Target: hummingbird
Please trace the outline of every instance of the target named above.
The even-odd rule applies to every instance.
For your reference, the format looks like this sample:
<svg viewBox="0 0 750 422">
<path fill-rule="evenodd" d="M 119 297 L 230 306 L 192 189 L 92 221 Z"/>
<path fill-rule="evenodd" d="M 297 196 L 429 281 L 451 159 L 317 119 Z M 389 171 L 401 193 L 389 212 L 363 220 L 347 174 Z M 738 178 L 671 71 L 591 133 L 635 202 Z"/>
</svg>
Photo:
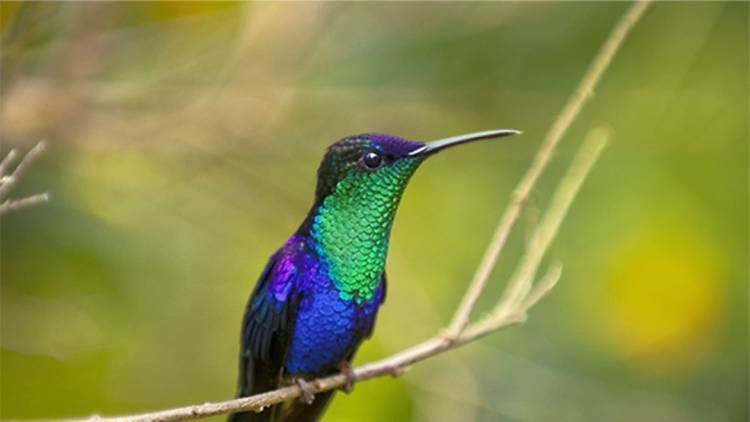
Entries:
<svg viewBox="0 0 750 422">
<path fill-rule="evenodd" d="M 430 142 L 418 142 L 390 135 L 375 133 L 350 136 L 333 143 L 327 150 L 317 172 L 317 183 L 313 205 L 300 226 L 270 258 L 262 272 L 247 303 L 241 328 L 241 345 L 237 397 L 243 397 L 272 390 L 286 384 L 297 383 L 303 392 L 301 399 L 269 407 L 260 412 L 241 412 L 229 416 L 228 422 L 305 422 L 318 420 L 333 396 L 333 391 L 321 392 L 314 397 L 306 380 L 342 371 L 351 378 L 351 362 L 360 344 L 372 335 L 377 313 L 386 296 L 385 267 L 392 224 L 402 195 L 412 175 L 425 159 L 444 149 L 469 142 L 518 134 L 518 130 L 498 129 L 451 137 Z"/>
</svg>

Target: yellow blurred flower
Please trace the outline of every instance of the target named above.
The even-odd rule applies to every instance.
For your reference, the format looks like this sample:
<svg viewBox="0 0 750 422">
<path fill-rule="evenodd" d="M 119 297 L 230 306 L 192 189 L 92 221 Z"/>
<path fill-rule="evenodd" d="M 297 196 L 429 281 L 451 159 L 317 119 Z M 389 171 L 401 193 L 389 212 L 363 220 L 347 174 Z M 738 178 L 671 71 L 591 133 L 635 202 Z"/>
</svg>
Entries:
<svg viewBox="0 0 750 422">
<path fill-rule="evenodd" d="M 721 257 L 716 243 L 694 231 L 689 224 L 675 224 L 674 220 L 667 225 L 656 225 L 637 230 L 616 249 L 604 277 L 605 287 L 601 291 L 603 340 L 613 353 L 633 365 L 658 372 L 668 372 L 684 370 L 698 363 L 712 347 L 721 327 L 724 291 L 726 284 L 721 271 Z"/>
</svg>

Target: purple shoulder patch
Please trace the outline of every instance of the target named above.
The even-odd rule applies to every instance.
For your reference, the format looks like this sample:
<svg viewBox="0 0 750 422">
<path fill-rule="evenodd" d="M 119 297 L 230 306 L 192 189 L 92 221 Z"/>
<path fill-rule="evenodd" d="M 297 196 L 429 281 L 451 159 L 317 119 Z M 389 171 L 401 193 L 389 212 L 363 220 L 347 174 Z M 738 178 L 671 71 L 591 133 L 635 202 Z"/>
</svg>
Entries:
<svg viewBox="0 0 750 422">
<path fill-rule="evenodd" d="M 270 294 L 278 301 L 285 301 L 287 298 L 293 286 L 294 278 L 298 270 L 295 258 L 298 246 L 302 238 L 296 234 L 291 237 L 288 240 L 278 253 L 275 264 L 272 269 L 268 281 L 267 288 Z"/>
</svg>

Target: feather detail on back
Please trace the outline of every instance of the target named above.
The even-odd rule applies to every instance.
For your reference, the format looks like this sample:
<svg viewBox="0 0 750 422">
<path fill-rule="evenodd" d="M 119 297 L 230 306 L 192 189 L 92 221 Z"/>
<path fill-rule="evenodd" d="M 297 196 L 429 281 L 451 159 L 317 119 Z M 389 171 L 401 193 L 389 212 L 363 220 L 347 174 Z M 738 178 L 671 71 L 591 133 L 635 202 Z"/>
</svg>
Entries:
<svg viewBox="0 0 750 422">
<path fill-rule="evenodd" d="M 291 240 L 272 256 L 262 273 L 248 302 L 243 320 L 241 338 L 240 366 L 237 397 L 244 397 L 278 388 L 282 380 L 283 364 L 289 345 L 299 294 L 294 285 L 297 270 L 294 264 L 294 249 Z M 279 410 L 275 405 L 259 413 L 243 412 L 231 415 L 228 420 L 232 422 L 258 422 L 273 421 Z"/>
</svg>

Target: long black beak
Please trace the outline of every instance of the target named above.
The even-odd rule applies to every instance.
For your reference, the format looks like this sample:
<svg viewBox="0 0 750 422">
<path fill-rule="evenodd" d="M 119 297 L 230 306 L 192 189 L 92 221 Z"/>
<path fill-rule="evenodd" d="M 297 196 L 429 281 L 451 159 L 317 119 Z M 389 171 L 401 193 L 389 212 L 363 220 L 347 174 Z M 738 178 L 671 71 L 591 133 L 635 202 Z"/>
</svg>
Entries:
<svg viewBox="0 0 750 422">
<path fill-rule="evenodd" d="M 496 130 L 492 130 L 456 136 L 429 142 L 428 142 L 423 146 L 409 153 L 408 156 L 425 155 L 434 153 L 445 148 L 468 142 L 485 139 L 504 137 L 523 133 L 521 131 L 510 129 L 498 129 Z"/>
</svg>

